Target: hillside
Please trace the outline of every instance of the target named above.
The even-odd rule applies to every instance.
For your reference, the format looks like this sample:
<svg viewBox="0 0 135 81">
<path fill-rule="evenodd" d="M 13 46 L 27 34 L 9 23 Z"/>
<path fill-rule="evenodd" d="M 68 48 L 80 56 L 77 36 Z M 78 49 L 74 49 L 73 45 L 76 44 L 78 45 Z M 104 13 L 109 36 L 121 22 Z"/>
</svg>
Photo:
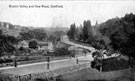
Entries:
<svg viewBox="0 0 135 81">
<path fill-rule="evenodd" d="M 0 28 L 3 32 L 3 34 L 7 35 L 11 35 L 17 37 L 21 31 L 26 31 L 31 28 L 27 27 L 26 27 L 18 25 L 14 25 L 10 23 L 6 22 L 0 22 Z"/>
<path fill-rule="evenodd" d="M 20 34 L 19 33 L 23 31 L 23 32 L 27 32 L 29 30 L 36 29 L 34 27 L 30 26 L 26 26 L 14 25 L 10 23 L 6 22 L 0 22 L 0 30 L 2 30 L 5 35 L 11 35 L 16 37 Z M 67 32 L 69 28 L 67 27 L 36 27 L 38 28 L 42 29 L 41 28 L 45 30 L 48 35 L 53 34 L 55 33 L 53 32 L 61 31 L 66 33 Z"/>
</svg>

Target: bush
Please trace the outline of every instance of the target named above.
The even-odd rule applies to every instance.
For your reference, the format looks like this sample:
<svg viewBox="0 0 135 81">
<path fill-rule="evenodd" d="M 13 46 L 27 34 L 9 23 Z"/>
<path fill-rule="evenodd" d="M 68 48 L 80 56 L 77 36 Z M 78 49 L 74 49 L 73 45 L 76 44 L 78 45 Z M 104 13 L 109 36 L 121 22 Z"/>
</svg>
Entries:
<svg viewBox="0 0 135 81">
<path fill-rule="evenodd" d="M 60 75 L 56 77 L 56 81 L 65 81 L 62 79 L 62 75 Z"/>
<path fill-rule="evenodd" d="M 128 68 L 128 62 L 124 60 L 123 59 L 119 60 L 118 59 L 114 57 L 115 58 L 104 59 L 102 62 L 103 67 L 103 71 L 108 71 L 119 70 Z"/>
<path fill-rule="evenodd" d="M 35 79 L 33 80 L 35 81 L 49 81 L 47 79 L 37 78 Z"/>
<path fill-rule="evenodd" d="M 23 51 L 25 49 L 21 46 L 19 49 L 19 51 Z"/>
<path fill-rule="evenodd" d="M 111 71 L 124 69 L 128 68 L 128 62 L 122 59 L 119 60 L 115 57 L 112 58 L 104 59 L 100 61 L 93 61 L 91 62 L 91 66 L 92 68 L 96 68 L 98 71 L 100 67 L 98 66 L 102 66 L 102 71 Z"/>
<path fill-rule="evenodd" d="M 94 68 L 96 68 L 99 72 L 100 70 L 100 68 L 102 65 L 101 61 L 97 60 L 99 61 L 92 61 L 91 63 L 91 67 Z"/>
<path fill-rule="evenodd" d="M 54 52 L 53 54 L 55 54 L 55 56 L 62 56 L 71 55 L 71 52 L 67 50 L 69 49 L 63 48 L 57 48 Z"/>
<path fill-rule="evenodd" d="M 11 78 L 7 77 L 9 76 L 3 75 L 0 74 L 0 81 L 12 81 Z"/>
<path fill-rule="evenodd" d="M 17 61 L 28 61 L 29 59 L 29 57 L 27 56 L 19 56 L 18 58 L 17 56 Z"/>
<path fill-rule="evenodd" d="M 0 59 L 0 63 L 8 63 L 13 62 L 13 60 L 9 58 L 4 58 L 6 59 Z"/>
<path fill-rule="evenodd" d="M 29 48 L 36 49 L 38 44 L 36 40 L 33 40 L 29 42 Z"/>
<path fill-rule="evenodd" d="M 86 80 L 89 81 L 108 81 L 103 79 L 102 79 L 100 80 Z"/>
</svg>

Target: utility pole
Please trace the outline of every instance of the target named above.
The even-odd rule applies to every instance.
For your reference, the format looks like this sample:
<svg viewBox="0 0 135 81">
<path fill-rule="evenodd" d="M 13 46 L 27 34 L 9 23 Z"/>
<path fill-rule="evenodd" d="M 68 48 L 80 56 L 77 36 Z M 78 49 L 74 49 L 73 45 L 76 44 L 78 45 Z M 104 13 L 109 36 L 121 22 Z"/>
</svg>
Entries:
<svg viewBox="0 0 135 81">
<path fill-rule="evenodd" d="M 13 51 L 14 59 L 14 67 L 17 67 L 17 57 L 15 51 Z"/>
</svg>

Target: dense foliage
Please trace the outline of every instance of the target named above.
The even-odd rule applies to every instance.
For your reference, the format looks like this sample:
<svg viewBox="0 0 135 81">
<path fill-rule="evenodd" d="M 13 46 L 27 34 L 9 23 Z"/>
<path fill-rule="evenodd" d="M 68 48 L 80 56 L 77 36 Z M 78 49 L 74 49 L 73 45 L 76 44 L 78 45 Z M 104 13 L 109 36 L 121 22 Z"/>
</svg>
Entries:
<svg viewBox="0 0 135 81">
<path fill-rule="evenodd" d="M 54 44 L 58 41 L 60 41 L 61 37 L 61 36 L 67 34 L 63 31 L 59 31 L 49 32 L 42 28 L 36 28 L 38 29 L 33 29 L 26 31 L 22 31 L 20 34 L 19 38 L 22 40 L 28 40 L 35 39 L 39 41 L 49 41 L 53 43 Z"/>
<path fill-rule="evenodd" d="M 20 33 L 21 39 L 24 40 L 36 39 L 42 41 L 46 39 L 47 37 L 47 35 L 44 29 L 39 29 L 41 28 L 37 29 L 30 30 L 26 32 L 25 31 Z"/>
<path fill-rule="evenodd" d="M 79 37 L 81 37 L 82 38 L 77 38 L 78 37 L 76 33 L 70 34 L 68 33 L 67 35 L 71 38 L 75 40 L 75 38 L 79 39 L 77 40 L 83 42 L 84 42 L 89 44 L 97 49 L 105 49 L 109 51 L 110 52 L 115 52 L 129 56 L 129 62 L 131 59 L 131 57 L 135 57 L 135 42 L 134 44 L 135 38 L 135 15 L 131 13 L 130 14 L 126 14 L 124 17 L 120 18 L 117 17 L 117 18 L 110 19 L 104 23 L 98 25 L 92 26 L 90 25 L 90 21 L 88 20 L 89 21 L 84 21 L 83 26 L 79 28 L 81 32 L 80 31 Z M 72 24 L 71 27 L 69 31 L 70 32 L 72 31 L 73 32 L 77 31 L 77 28 L 74 24 L 74 30 Z M 96 34 L 94 33 L 95 31 L 96 33 Z M 74 37 L 75 35 L 76 37 Z"/>
<path fill-rule="evenodd" d="M 11 53 L 16 50 L 15 45 L 16 45 L 18 41 L 17 38 L 16 38 L 12 36 L 4 35 L 0 35 L 0 56 L 2 56 L 4 52 L 5 53 Z"/>
<path fill-rule="evenodd" d="M 57 44 L 55 43 L 61 40 L 61 36 L 65 35 L 67 34 L 63 31 L 56 31 L 52 32 L 48 37 L 47 40 L 53 43 L 53 44 Z"/>
<path fill-rule="evenodd" d="M 76 27 L 75 23 L 70 25 L 70 29 L 67 34 L 71 37 L 69 38 L 75 39 L 76 38 L 76 34 L 77 30 L 76 32 Z"/>
<path fill-rule="evenodd" d="M 57 48 L 54 52 L 55 55 L 58 56 L 64 56 L 71 55 L 71 52 L 67 50 L 69 49 L 63 47 L 64 48 Z"/>
<path fill-rule="evenodd" d="M 118 18 L 110 20 L 105 23 L 104 22 L 105 26 L 100 25 L 102 26 L 100 30 L 102 34 L 108 37 L 111 41 L 110 45 L 111 45 L 113 49 L 117 52 L 121 52 L 119 53 L 124 54 L 130 56 L 135 57 L 135 49 L 134 51 L 135 47 L 135 42 L 134 44 L 135 38 L 135 15 L 131 13 L 132 14 L 127 14 L 123 17 L 122 18 Z"/>
<path fill-rule="evenodd" d="M 36 40 L 33 40 L 29 42 L 29 48 L 35 49 L 38 48 L 38 44 Z"/>
<path fill-rule="evenodd" d="M 83 22 L 83 26 L 81 25 L 78 27 L 77 28 L 75 24 L 72 24 L 70 27 L 70 29 L 67 34 L 71 39 L 77 40 L 81 42 L 87 43 L 94 47 L 98 49 L 105 49 L 106 48 L 108 43 L 109 43 L 109 39 L 103 36 L 97 31 L 97 27 L 95 27 L 91 26 L 91 22 L 92 21 L 88 20 Z"/>
<path fill-rule="evenodd" d="M 1 31 L 0 29 L 0 35 L 4 34 L 3 33 L 2 29 Z"/>
</svg>

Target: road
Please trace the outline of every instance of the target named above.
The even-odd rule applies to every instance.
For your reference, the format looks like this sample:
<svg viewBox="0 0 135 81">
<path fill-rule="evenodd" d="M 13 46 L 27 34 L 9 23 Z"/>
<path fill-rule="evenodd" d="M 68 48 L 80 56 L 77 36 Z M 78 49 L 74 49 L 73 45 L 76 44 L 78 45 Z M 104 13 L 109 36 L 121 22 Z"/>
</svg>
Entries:
<svg viewBox="0 0 135 81">
<path fill-rule="evenodd" d="M 6 67 L 0 68 L 0 72 L 3 73 L 13 74 L 22 75 L 33 73 L 37 73 L 45 71 L 48 71 L 47 66 L 47 62 L 38 62 L 40 63 L 35 63 L 20 65 L 17 67 L 16 68 L 12 67 Z M 79 64 L 89 62 L 93 60 L 93 59 L 90 53 L 88 54 L 86 55 L 88 56 L 82 56 L 74 58 L 61 60 L 51 61 L 49 64 L 50 67 L 49 70 L 57 69 L 59 68 L 66 67 L 74 65 L 78 64 L 77 63 L 77 59 L 79 60 Z M 91 53 L 95 50 L 91 47 L 84 46 L 77 44 L 75 44 L 69 41 L 67 37 L 68 36 L 63 36 L 62 39 L 63 42 L 68 44 L 83 48 L 88 49 L 92 51 Z"/>
<path fill-rule="evenodd" d="M 3 73 L 13 74 L 20 75 L 24 75 L 32 73 L 37 73 L 41 72 L 48 71 L 47 66 L 47 62 L 42 62 L 38 63 L 34 63 L 30 64 L 20 65 L 17 67 L 16 68 L 12 67 L 5 68 L 1 68 L 0 72 Z M 52 70 L 56 69 L 70 66 L 78 64 L 76 63 L 76 59 L 78 58 L 72 58 L 70 59 L 71 58 L 67 59 L 54 61 L 52 61 L 48 64 L 50 64 L 50 69 L 48 70 Z M 86 57 L 84 56 L 78 57 L 79 60 L 79 64 L 83 63 L 90 62 L 90 59 L 93 57 L 89 58 L 91 57 L 88 55 Z"/>
<path fill-rule="evenodd" d="M 77 44 L 74 43 L 69 41 L 68 37 L 66 35 L 61 37 L 61 41 L 67 44 L 73 45 L 74 46 L 79 47 L 90 50 L 92 52 L 96 51 L 95 48 L 86 46 L 81 45 Z"/>
</svg>

